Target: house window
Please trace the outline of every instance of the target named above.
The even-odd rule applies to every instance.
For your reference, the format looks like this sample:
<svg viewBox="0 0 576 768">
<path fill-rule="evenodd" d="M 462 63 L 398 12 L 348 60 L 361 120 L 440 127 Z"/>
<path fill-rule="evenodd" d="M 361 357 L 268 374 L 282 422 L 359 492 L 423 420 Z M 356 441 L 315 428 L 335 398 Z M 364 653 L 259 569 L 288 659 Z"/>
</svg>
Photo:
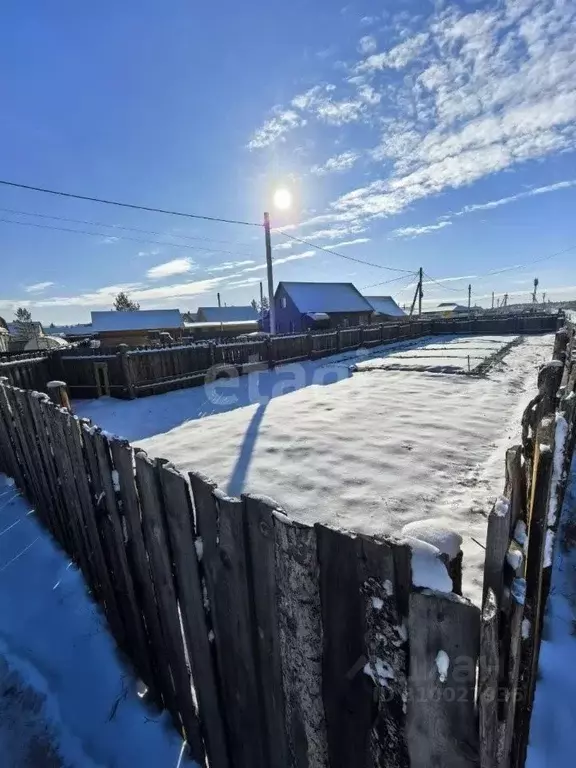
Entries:
<svg viewBox="0 0 576 768">
<path fill-rule="evenodd" d="M 280 303 L 282 309 L 286 309 L 287 305 L 287 301 L 286 297 L 282 297 Z"/>
</svg>

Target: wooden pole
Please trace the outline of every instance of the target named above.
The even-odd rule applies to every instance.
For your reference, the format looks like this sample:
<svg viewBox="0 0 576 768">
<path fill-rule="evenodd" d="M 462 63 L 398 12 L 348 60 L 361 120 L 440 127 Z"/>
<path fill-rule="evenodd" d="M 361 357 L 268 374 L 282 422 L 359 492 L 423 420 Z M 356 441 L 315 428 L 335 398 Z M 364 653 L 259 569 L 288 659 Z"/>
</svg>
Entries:
<svg viewBox="0 0 576 768">
<path fill-rule="evenodd" d="M 492 293 L 492 298 L 491 307 L 493 310 L 494 306 L 494 298 L 495 300 L 494 290 Z"/>
<path fill-rule="evenodd" d="M 470 317 L 471 303 L 471 293 L 472 287 L 470 283 L 468 286 L 468 317 Z"/>
<path fill-rule="evenodd" d="M 272 336 L 276 333 L 275 311 L 274 300 L 274 288 L 272 262 L 272 254 L 271 237 L 269 213 L 265 211 L 264 216 L 265 246 L 266 252 L 267 281 L 269 304 L 269 312 L 270 332 Z"/>
<path fill-rule="evenodd" d="M 423 285 L 423 269 L 421 266 L 419 269 L 418 299 L 418 315 L 421 316 L 422 312 Z"/>
<path fill-rule="evenodd" d="M 67 409 L 71 414 L 72 412 L 67 386 L 65 382 L 57 380 L 54 380 L 47 383 L 47 389 L 51 400 L 58 405 Z"/>
</svg>

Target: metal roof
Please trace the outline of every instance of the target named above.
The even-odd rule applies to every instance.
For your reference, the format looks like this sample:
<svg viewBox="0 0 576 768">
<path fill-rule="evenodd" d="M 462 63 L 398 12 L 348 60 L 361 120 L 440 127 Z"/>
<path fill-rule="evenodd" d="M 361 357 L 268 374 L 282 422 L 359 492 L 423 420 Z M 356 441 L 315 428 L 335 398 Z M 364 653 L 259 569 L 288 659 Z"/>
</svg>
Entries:
<svg viewBox="0 0 576 768">
<path fill-rule="evenodd" d="M 92 332 L 96 333 L 108 331 L 162 330 L 180 328 L 182 324 L 180 312 L 176 309 L 168 309 L 166 310 L 108 311 L 92 311 Z"/>
<path fill-rule="evenodd" d="M 226 306 L 220 307 L 216 306 L 202 307 L 198 307 L 197 317 L 199 322 L 233 322 L 254 321 L 259 319 L 259 313 L 250 305 L 246 306 Z"/>
<path fill-rule="evenodd" d="M 394 299 L 390 296 L 365 296 L 366 299 L 371 305 L 376 313 L 396 317 L 403 317 L 407 314 L 398 305 Z"/>
<path fill-rule="evenodd" d="M 312 312 L 325 312 L 329 313 L 346 312 L 372 312 L 372 307 L 352 283 L 285 282 L 280 282 L 277 291 L 282 286 L 294 303 L 300 313 L 305 314 Z"/>
</svg>

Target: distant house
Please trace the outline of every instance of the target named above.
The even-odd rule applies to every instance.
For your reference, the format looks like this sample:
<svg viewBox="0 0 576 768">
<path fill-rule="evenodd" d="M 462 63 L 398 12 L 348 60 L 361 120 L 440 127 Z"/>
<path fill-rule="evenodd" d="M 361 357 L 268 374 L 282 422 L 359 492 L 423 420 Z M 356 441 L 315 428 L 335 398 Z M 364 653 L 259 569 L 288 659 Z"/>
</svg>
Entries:
<svg viewBox="0 0 576 768">
<path fill-rule="evenodd" d="M 423 314 L 440 315 L 448 317 L 451 317 L 455 315 L 468 314 L 469 311 L 467 306 L 461 305 L 454 302 L 442 302 L 435 308 L 426 310 Z"/>
<path fill-rule="evenodd" d="M 9 335 L 9 350 L 15 352 L 24 351 L 26 344 L 31 340 L 41 338 L 44 334 L 42 324 L 37 321 L 22 322 L 20 321 L 15 321 L 7 324 Z"/>
<path fill-rule="evenodd" d="M 75 341 L 80 339 L 89 337 L 92 333 L 92 326 L 91 322 L 86 324 L 62 325 L 57 325 L 52 324 L 46 329 L 51 336 L 60 336 Z"/>
<path fill-rule="evenodd" d="M 352 283 L 279 282 L 274 298 L 276 320 L 276 331 L 280 333 L 301 332 L 315 329 L 356 326 L 370 323 L 373 310 L 371 305 L 359 292 Z"/>
<path fill-rule="evenodd" d="M 221 306 L 199 307 L 196 316 L 196 322 L 201 323 L 227 323 L 253 321 L 258 321 L 259 315 L 257 311 L 251 305 L 246 306 Z"/>
<path fill-rule="evenodd" d="M 166 310 L 108 311 L 92 311 L 91 316 L 92 320 L 89 335 L 98 337 L 103 346 L 116 346 L 123 343 L 133 346 L 146 345 L 153 341 L 162 341 L 161 334 L 169 334 L 170 339 L 175 340 L 180 339 L 182 334 L 182 322 L 180 313 L 178 309 L 168 309 Z"/>
<path fill-rule="evenodd" d="M 183 325 L 185 337 L 196 341 L 203 340 L 233 338 L 245 334 L 254 333 L 259 330 L 259 324 L 258 320 L 248 320 L 244 321 L 204 322 L 189 322 L 185 321 Z"/>
<path fill-rule="evenodd" d="M 6 323 L 2 317 L 0 317 L 0 353 L 8 351 L 9 345 L 9 335 Z"/>
<path fill-rule="evenodd" d="M 388 319 L 393 320 L 399 318 L 407 317 L 406 313 L 402 310 L 391 296 L 363 296 L 370 304 L 374 310 L 375 316 L 374 320 L 377 322 Z"/>
</svg>

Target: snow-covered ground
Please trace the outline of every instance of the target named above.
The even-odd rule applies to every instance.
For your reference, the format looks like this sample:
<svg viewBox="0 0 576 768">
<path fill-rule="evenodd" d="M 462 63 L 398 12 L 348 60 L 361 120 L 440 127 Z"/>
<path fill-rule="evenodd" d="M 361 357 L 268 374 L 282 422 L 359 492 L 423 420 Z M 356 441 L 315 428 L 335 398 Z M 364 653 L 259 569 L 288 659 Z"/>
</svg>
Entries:
<svg viewBox="0 0 576 768">
<path fill-rule="evenodd" d="M 117 658 L 113 642 L 97 609 L 87 596 L 81 576 L 38 524 L 30 507 L 20 495 L 11 480 L 0 474 L 0 765 L 4 768 L 80 768 L 177 767 L 182 743 L 166 718 L 146 708 L 137 698 L 134 680 Z"/>
<path fill-rule="evenodd" d="M 553 568 L 550 594 L 546 611 L 543 639 L 540 652 L 539 673 L 531 724 L 527 768 L 567 768 L 575 763 L 576 745 L 576 624 L 576 453 L 573 458 L 570 478 L 561 518 L 557 547 Z"/>
<path fill-rule="evenodd" d="M 442 341 L 434 338 L 415 347 L 407 349 L 402 349 L 358 363 L 356 367 L 359 371 L 379 369 L 384 370 L 409 370 L 442 373 L 474 373 L 482 363 L 519 338 L 514 336 L 501 336 L 459 337 L 446 338 Z"/>
<path fill-rule="evenodd" d="M 365 360 L 379 360 L 402 351 L 451 345 L 490 350 L 502 342 L 501 337 L 429 338 L 314 362 L 304 362 L 209 385 L 128 402 L 108 399 L 75 403 L 76 411 L 107 430 L 130 439 L 153 456 L 168 458 L 183 471 L 201 470 L 211 477 L 229 494 L 260 493 L 270 496 L 294 516 L 370 533 L 398 533 L 407 522 L 440 516 L 448 527 L 462 534 L 465 561 L 464 594 L 480 600 L 486 521 L 493 500 L 503 489 L 505 449 L 520 439 L 520 414 L 536 391 L 537 367 L 550 359 L 553 335 L 527 337 L 483 378 L 401 370 L 371 370 L 351 372 L 350 367 Z"/>
</svg>

